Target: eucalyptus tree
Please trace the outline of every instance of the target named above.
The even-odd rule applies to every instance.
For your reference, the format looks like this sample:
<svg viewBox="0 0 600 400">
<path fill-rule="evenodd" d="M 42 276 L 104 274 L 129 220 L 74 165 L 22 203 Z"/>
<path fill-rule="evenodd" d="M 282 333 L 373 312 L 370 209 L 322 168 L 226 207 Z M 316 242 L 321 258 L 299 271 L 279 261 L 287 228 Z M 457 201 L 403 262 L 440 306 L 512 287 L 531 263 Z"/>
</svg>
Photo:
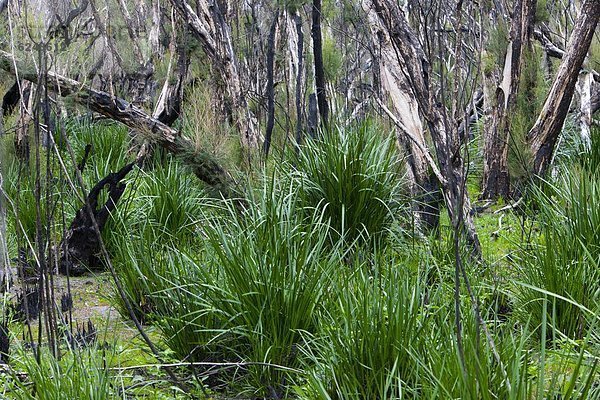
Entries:
<svg viewBox="0 0 600 400">
<path fill-rule="evenodd" d="M 487 42 L 494 40 L 494 36 L 503 35 L 500 26 L 509 25 L 509 35 L 503 63 L 494 65 L 494 54 L 486 54 L 483 69 L 484 103 L 485 113 L 483 136 L 483 176 L 481 197 L 487 199 L 506 198 L 510 197 L 510 178 L 508 161 L 511 126 L 511 120 L 515 109 L 521 76 L 526 60 L 526 55 L 531 52 L 531 42 L 536 6 L 536 0 L 515 0 L 511 14 L 512 18 L 508 22 L 504 20 L 506 14 L 499 3 L 495 3 L 495 7 L 487 11 L 486 19 L 490 22 L 487 32 Z"/>
<path fill-rule="evenodd" d="M 569 111 L 580 72 L 595 34 L 600 17 L 600 0 L 585 0 L 580 7 L 579 14 L 576 20 L 563 57 L 552 86 L 537 120 L 529 132 L 528 141 L 534 158 L 533 167 L 533 172 L 538 175 L 543 175 L 547 170 L 554 151 L 555 145 Z"/>
<path fill-rule="evenodd" d="M 219 85 L 227 95 L 225 99 L 226 105 L 225 110 L 231 117 L 240 135 L 243 146 L 249 151 L 258 147 L 260 140 L 256 118 L 248 106 L 247 97 L 244 91 L 239 70 L 239 64 L 232 40 L 231 28 L 217 1 L 210 3 L 205 0 L 197 0 L 194 8 L 185 0 L 171 0 L 171 4 L 180 12 L 192 34 L 196 37 L 213 66 L 218 75 Z"/>
<path fill-rule="evenodd" d="M 371 5 L 389 35 L 399 64 L 407 81 L 409 90 L 405 92 L 418 107 L 420 117 L 425 121 L 437 159 L 438 168 L 430 158 L 431 170 L 439 170 L 439 182 L 452 224 L 457 231 L 464 231 L 475 258 L 480 258 L 480 243 L 475 229 L 469 196 L 466 186 L 467 168 L 464 152 L 468 129 L 459 131 L 460 118 L 465 116 L 474 92 L 472 82 L 476 76 L 476 70 L 473 66 L 478 62 L 468 45 L 477 34 L 477 28 L 462 33 L 462 25 L 476 26 L 473 5 L 456 2 L 416 5 L 414 18 L 421 19 L 421 36 L 410 26 L 405 12 L 392 0 L 372 0 Z M 445 30 L 447 23 L 458 28 Z M 418 146 L 425 149 L 428 143 L 422 142 Z"/>
<path fill-rule="evenodd" d="M 436 228 L 439 223 L 439 208 L 434 194 L 437 190 L 438 180 L 444 180 L 430 153 L 426 139 L 426 130 L 421 120 L 418 103 L 410 87 L 410 83 L 403 70 L 402 62 L 399 58 L 388 31 L 380 19 L 370 0 L 363 0 L 362 5 L 367 16 L 366 20 L 369 26 L 373 47 L 373 67 L 378 78 L 376 92 L 380 89 L 382 97 L 389 100 L 392 110 L 388 109 L 383 99 L 378 99 L 378 105 L 392 120 L 397 127 L 397 136 L 399 144 L 406 151 L 409 177 L 415 210 L 415 223 L 429 229 Z"/>
</svg>

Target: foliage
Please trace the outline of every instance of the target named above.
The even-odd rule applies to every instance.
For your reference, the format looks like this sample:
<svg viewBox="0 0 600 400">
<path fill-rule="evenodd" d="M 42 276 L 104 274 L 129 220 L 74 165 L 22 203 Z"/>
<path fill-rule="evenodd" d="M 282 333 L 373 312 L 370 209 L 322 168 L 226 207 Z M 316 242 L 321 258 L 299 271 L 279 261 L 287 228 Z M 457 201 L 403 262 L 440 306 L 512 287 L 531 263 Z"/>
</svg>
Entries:
<svg viewBox="0 0 600 400">
<path fill-rule="evenodd" d="M 526 61 L 521 73 L 514 112 L 509 119 L 510 128 L 509 147 L 509 169 L 511 177 L 515 182 L 528 178 L 533 161 L 533 157 L 527 144 L 527 135 L 534 123 L 542 107 L 549 89 L 549 83 L 542 67 L 543 57 L 540 50 L 532 50 L 526 49 L 524 57 Z"/>
<path fill-rule="evenodd" d="M 165 273 L 163 279 L 172 285 L 157 296 L 161 302 L 158 311 L 158 324 L 165 335 L 167 343 L 178 357 L 195 360 L 232 361 L 252 361 L 266 363 L 248 367 L 243 386 L 249 384 L 257 394 L 265 395 L 274 390 L 278 393 L 286 390 L 284 384 L 290 369 L 299 366 L 299 347 L 302 343 L 302 332 L 315 332 L 316 325 L 315 315 L 320 306 L 320 299 L 329 286 L 330 250 L 324 250 L 329 228 L 317 214 L 311 224 L 306 224 L 296 211 L 297 193 L 292 187 L 285 187 L 273 180 L 266 182 L 248 203 L 248 209 L 241 213 L 231 204 L 227 204 L 221 213 L 206 217 L 203 223 L 202 235 L 206 237 L 207 255 L 200 264 L 187 256 L 175 256 L 175 266 Z"/>
<path fill-rule="evenodd" d="M 335 81 L 339 75 L 341 67 L 343 62 L 342 55 L 340 51 L 337 46 L 337 44 L 333 38 L 326 36 L 323 41 L 323 64 L 324 69 L 325 77 L 327 81 Z"/>
</svg>

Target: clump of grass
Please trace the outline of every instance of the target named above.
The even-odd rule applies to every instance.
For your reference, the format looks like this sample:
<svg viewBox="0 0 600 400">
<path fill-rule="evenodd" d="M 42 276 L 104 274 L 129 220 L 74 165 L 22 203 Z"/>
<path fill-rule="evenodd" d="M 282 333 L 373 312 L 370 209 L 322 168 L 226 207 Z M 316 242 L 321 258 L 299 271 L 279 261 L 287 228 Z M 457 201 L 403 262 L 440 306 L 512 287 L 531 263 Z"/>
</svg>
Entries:
<svg viewBox="0 0 600 400">
<path fill-rule="evenodd" d="M 47 349 L 40 348 L 39 361 L 31 354 L 21 350 L 14 359 L 14 371 L 24 372 L 27 377 L 23 380 L 16 376 L 6 383 L 8 392 L 12 398 L 19 399 L 60 400 L 99 400 L 120 398 L 112 386 L 114 378 L 109 373 L 110 359 L 111 355 L 93 348 L 80 350 L 75 349 L 63 355 L 60 360 L 51 355 Z"/>
<path fill-rule="evenodd" d="M 600 304 L 600 210 L 595 206 L 600 200 L 600 181 L 597 174 L 575 165 L 565 171 L 554 184 L 547 183 L 545 191 L 537 190 L 536 196 L 541 212 L 542 228 L 543 236 L 539 245 L 534 244 L 526 250 L 517 264 L 520 280 L 526 285 L 520 285 L 514 290 L 518 303 L 516 309 L 521 311 L 524 319 L 532 318 L 532 323 L 539 324 L 542 320 L 542 315 L 550 314 L 547 323 L 556 330 L 573 339 L 581 339 L 586 335 L 592 319 L 596 319 Z"/>
<path fill-rule="evenodd" d="M 419 277 L 410 274 L 403 266 L 386 261 L 375 267 L 377 272 L 371 276 L 362 269 L 353 273 L 338 271 L 339 276 L 332 291 L 328 309 L 321 321 L 319 336 L 306 347 L 311 361 L 308 387 L 299 390 L 306 397 L 323 399 L 379 399 L 400 398 L 414 391 L 414 384 L 419 373 L 419 366 L 410 355 L 423 345 L 423 330 L 426 323 L 426 313 L 423 308 L 424 294 Z"/>
<path fill-rule="evenodd" d="M 67 124 L 66 130 L 77 158 L 76 162 L 80 163 L 84 156 L 86 145 L 91 144 L 91 149 L 85 167 L 82 174 L 86 184 L 90 187 L 106 176 L 111 172 L 119 171 L 128 161 L 129 147 L 131 142 L 127 127 L 119 124 L 107 122 L 77 121 L 72 121 Z"/>
<path fill-rule="evenodd" d="M 300 149 L 298 156 L 294 161 L 293 175 L 300 188 L 298 206 L 308 209 L 318 209 L 333 228 L 334 241 L 342 237 L 349 243 L 358 240 L 374 243 L 386 235 L 391 224 L 398 216 L 403 204 L 400 195 L 399 161 L 397 157 L 392 138 L 386 138 L 375 130 L 373 126 L 367 124 L 361 127 L 343 130 L 339 129 L 324 133 L 321 139 L 310 139 Z"/>
<path fill-rule="evenodd" d="M 188 238 L 195 233 L 195 223 L 200 214 L 201 200 L 205 196 L 197 178 L 194 177 L 174 159 L 168 158 L 166 165 L 157 167 L 145 176 L 141 201 L 147 201 L 146 219 L 156 226 L 158 231 L 163 232 L 175 238 Z"/>
<path fill-rule="evenodd" d="M 462 336 L 464 365 L 457 347 L 457 335 L 452 322 L 454 317 L 452 313 L 439 313 L 436 323 L 432 324 L 433 329 L 428 332 L 426 351 L 414 354 L 415 360 L 422 367 L 417 386 L 420 398 L 435 399 L 459 398 L 466 399 L 504 399 L 563 398 L 567 399 L 598 398 L 600 392 L 592 386 L 597 371 L 593 358 L 586 355 L 588 347 L 584 344 L 579 351 L 563 349 L 551 354 L 546 351 L 544 343 L 537 349 L 531 345 L 536 332 L 528 324 L 513 326 L 493 324 L 488 325 L 494 344 L 493 348 L 469 311 L 465 309 Z"/>
<path fill-rule="evenodd" d="M 140 232 L 136 234 L 124 233 L 117 243 L 113 243 L 113 262 L 120 283 L 138 321 L 145 323 L 151 322 L 156 308 L 153 294 L 162 289 L 161 282 L 161 273 L 165 267 L 164 256 L 165 248 L 161 245 L 161 241 L 149 226 L 140 228 Z M 124 300 L 116 290 L 113 296 L 113 303 L 121 315 L 127 319 L 131 318 Z"/>
<path fill-rule="evenodd" d="M 308 224 L 298 210 L 296 189 L 271 179 L 249 198 L 247 210 L 241 212 L 229 203 L 219 216 L 213 216 L 204 221 L 202 233 L 206 237 L 207 259 L 199 265 L 188 261 L 185 268 L 175 268 L 167 277 L 173 286 L 164 292 L 164 310 L 160 311 L 159 325 L 167 337 L 167 342 L 178 357 L 196 360 L 239 361 L 259 363 L 246 366 L 242 381 L 235 384 L 242 392 L 250 392 L 254 396 L 286 396 L 290 381 L 295 379 L 293 371 L 300 366 L 300 348 L 303 344 L 303 333 L 315 333 L 317 313 L 321 306 L 321 299 L 329 288 L 333 250 L 327 245 L 329 228 L 318 214 Z M 190 273 L 196 276 L 190 280 Z"/>
</svg>

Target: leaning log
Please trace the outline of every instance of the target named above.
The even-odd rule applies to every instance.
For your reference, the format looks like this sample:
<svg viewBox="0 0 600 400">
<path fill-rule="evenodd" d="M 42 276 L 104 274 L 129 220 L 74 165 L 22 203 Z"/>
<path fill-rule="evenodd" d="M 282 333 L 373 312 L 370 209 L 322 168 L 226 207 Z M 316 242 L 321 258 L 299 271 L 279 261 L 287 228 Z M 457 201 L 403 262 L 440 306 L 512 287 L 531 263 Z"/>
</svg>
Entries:
<svg viewBox="0 0 600 400">
<path fill-rule="evenodd" d="M 195 144 L 190 140 L 181 136 L 179 132 L 149 115 L 144 111 L 123 99 L 113 96 L 108 93 L 94 89 L 85 84 L 49 71 L 47 75 L 48 89 L 62 96 L 72 96 L 77 102 L 93 111 L 127 126 L 146 136 L 150 140 L 183 159 L 192 169 L 195 175 L 222 196 L 226 198 L 237 198 L 239 194 L 235 182 L 227 171 L 207 152 L 196 150 Z M 25 65 L 9 53 L 0 50 L 0 68 L 14 74 L 18 69 L 19 77 L 36 84 L 39 77 L 38 73 Z"/>
</svg>

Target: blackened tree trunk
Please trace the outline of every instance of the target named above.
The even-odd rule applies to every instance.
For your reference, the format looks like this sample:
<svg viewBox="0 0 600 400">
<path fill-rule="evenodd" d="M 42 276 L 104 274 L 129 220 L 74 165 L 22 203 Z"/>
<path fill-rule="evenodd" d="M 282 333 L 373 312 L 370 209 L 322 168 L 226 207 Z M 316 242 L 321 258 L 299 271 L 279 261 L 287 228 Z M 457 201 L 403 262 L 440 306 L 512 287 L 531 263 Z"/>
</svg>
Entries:
<svg viewBox="0 0 600 400">
<path fill-rule="evenodd" d="M 312 32 L 314 59 L 315 81 L 319 114 L 321 119 L 321 126 L 326 129 L 328 128 L 329 120 L 329 108 L 326 93 L 326 84 L 323 57 L 322 38 L 321 26 L 322 10 L 321 0 L 313 0 L 312 13 Z"/>
<path fill-rule="evenodd" d="M 21 99 L 19 87 L 19 83 L 15 82 L 11 87 L 4 95 L 2 101 L 2 116 L 6 116 L 11 115 Z"/>
<path fill-rule="evenodd" d="M 564 124 L 574 93 L 579 74 L 591 43 L 600 17 L 600 0 L 586 0 L 581 6 L 575 25 L 568 43 L 567 50 L 561 62 L 555 79 L 536 122 L 528 134 L 528 142 L 534 156 L 533 173 L 539 176 L 544 175 L 547 170 L 554 151 L 555 144 Z"/>
<path fill-rule="evenodd" d="M 296 112 L 296 143 L 301 145 L 303 134 L 303 118 L 304 114 L 303 109 L 303 91 L 302 85 L 304 69 L 304 35 L 302 27 L 302 18 L 296 10 L 293 15 L 298 39 L 297 56 L 298 59 L 295 92 Z"/>
<path fill-rule="evenodd" d="M 75 217 L 64 237 L 60 247 L 61 251 L 61 258 L 59 264 L 59 272 L 70 275 L 80 275 L 91 269 L 97 269 L 101 266 L 97 255 L 100 250 L 100 239 L 96 234 L 92 218 L 88 212 L 87 204 L 84 204 L 77 212 Z M 86 202 L 90 205 L 93 212 L 93 217 L 99 229 L 102 230 L 123 194 L 126 186 L 123 180 L 133 168 L 134 162 L 126 165 L 116 173 L 111 173 L 97 183 L 86 197 Z M 106 186 L 108 197 L 104 204 L 99 205 L 99 199 Z"/>
<path fill-rule="evenodd" d="M 274 127 L 275 115 L 275 104 L 274 81 L 275 51 L 275 37 L 279 15 L 279 11 L 276 11 L 269 31 L 267 55 L 267 104 L 267 123 L 264 143 L 263 144 L 263 149 L 265 156 L 265 158 L 268 157 Z"/>
</svg>

